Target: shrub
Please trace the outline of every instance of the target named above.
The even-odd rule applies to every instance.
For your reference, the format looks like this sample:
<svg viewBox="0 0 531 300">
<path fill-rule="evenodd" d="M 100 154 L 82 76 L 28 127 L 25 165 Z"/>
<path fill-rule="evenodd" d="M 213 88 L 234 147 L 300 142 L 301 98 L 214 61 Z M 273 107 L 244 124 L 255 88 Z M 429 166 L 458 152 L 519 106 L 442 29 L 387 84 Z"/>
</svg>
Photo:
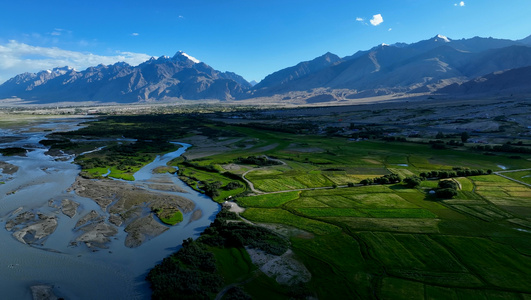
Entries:
<svg viewBox="0 0 531 300">
<path fill-rule="evenodd" d="M 407 177 L 402 181 L 407 184 L 405 185 L 409 188 L 414 188 L 421 184 L 422 179 L 416 176 L 410 176 L 412 177 Z"/>
<path fill-rule="evenodd" d="M 450 199 L 456 196 L 457 194 L 457 190 L 449 188 L 441 188 L 436 190 L 436 196 L 437 198 L 446 199 Z"/>
</svg>

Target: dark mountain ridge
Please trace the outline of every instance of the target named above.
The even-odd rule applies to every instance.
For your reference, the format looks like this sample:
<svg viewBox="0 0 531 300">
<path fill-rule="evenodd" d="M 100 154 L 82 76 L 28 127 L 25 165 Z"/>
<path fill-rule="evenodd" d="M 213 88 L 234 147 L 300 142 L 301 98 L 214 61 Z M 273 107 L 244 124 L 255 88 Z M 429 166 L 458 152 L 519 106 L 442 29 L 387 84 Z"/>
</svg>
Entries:
<svg viewBox="0 0 531 300">
<path fill-rule="evenodd" d="M 251 84 L 235 73 L 218 71 L 183 52 L 177 52 L 173 57 L 163 56 L 151 59 L 135 67 L 122 62 L 107 66 L 100 65 L 79 71 L 66 67 L 35 73 L 22 73 L 0 85 L 0 99 L 16 97 L 35 103 L 76 102 L 113 102 L 124 103 L 183 100 L 236 100 L 260 97 L 269 97 L 297 92 L 306 93 L 307 97 L 316 96 L 314 91 L 341 91 L 338 95 L 324 99 L 352 99 L 383 95 L 404 94 L 409 95 L 421 93 L 426 94 L 444 92 L 443 94 L 462 93 L 479 78 L 484 81 L 506 80 L 499 76 L 484 77 L 489 74 L 531 66 L 531 36 L 517 41 L 476 37 L 468 39 L 454 40 L 437 34 L 433 38 L 410 44 L 400 43 L 389 45 L 384 44 L 342 58 L 329 52 L 312 60 L 302 62 L 268 75 L 260 82 Z M 527 88 L 510 87 L 516 91 L 523 91 Z M 530 85 L 525 81 L 517 80 L 517 84 Z"/>
<path fill-rule="evenodd" d="M 152 58 L 136 67 L 123 62 L 112 65 L 98 65 L 79 72 L 71 68 L 58 68 L 37 73 L 26 73 L 15 76 L 0 86 L 0 98 L 18 97 L 39 103 L 46 103 L 72 101 L 77 102 L 89 101 L 126 103 L 135 102 L 144 102 L 171 99 L 186 99 L 190 100 L 205 99 L 213 99 L 226 100 L 231 99 L 241 94 L 252 86 L 242 77 L 232 72 L 221 72 L 213 69 L 205 63 L 192 60 L 184 52 L 177 52 L 173 58 L 162 56 L 158 58 Z"/>
<path fill-rule="evenodd" d="M 383 90 L 387 94 L 409 92 L 431 92 L 450 84 L 457 82 L 464 82 L 493 72 L 522 67 L 531 65 L 531 48 L 525 43 L 526 39 L 515 41 L 499 39 L 474 37 L 470 39 L 454 40 L 438 35 L 430 39 L 411 44 L 379 45 L 367 51 L 359 51 L 353 55 L 345 57 L 335 63 L 312 72 L 307 72 L 302 76 L 295 76 L 293 72 L 300 64 L 269 75 L 267 79 L 279 79 L 265 81 L 256 86 L 254 94 L 262 96 L 278 94 L 294 91 L 304 91 L 321 87 L 331 89 L 348 89 L 366 96 L 381 94 Z"/>
</svg>

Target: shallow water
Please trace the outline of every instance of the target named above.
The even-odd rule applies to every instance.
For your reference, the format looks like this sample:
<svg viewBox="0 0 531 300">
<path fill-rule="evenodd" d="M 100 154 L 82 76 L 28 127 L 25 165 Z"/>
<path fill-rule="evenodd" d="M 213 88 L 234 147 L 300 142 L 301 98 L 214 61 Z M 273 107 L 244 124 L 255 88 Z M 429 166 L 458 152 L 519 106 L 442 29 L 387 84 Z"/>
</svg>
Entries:
<svg viewBox="0 0 531 300">
<path fill-rule="evenodd" d="M 160 166 L 165 166 L 168 161 L 182 154 L 191 145 L 183 144 L 179 150 L 157 158 L 134 175 L 136 180 L 130 184 L 147 183 L 151 180 L 159 180 L 170 181 L 179 186 L 188 193 L 173 193 L 191 199 L 202 212 L 202 217 L 198 220 L 190 222 L 192 213 L 184 214 L 184 221 L 158 236 L 133 249 L 124 246 L 126 234 L 121 226 L 119 232 L 113 239 L 108 248 L 94 252 L 85 246 L 71 247 L 69 243 L 79 235 L 72 230 L 79 218 L 94 209 L 104 216 L 109 216 L 91 199 L 80 197 L 67 190 L 74 182 L 81 169 L 70 161 L 59 161 L 52 157 L 45 155 L 46 149 L 37 143 L 52 129 L 60 128 L 60 130 L 75 129 L 80 120 L 63 120 L 47 121 L 30 131 L 25 128 L 11 129 L 1 133 L 20 137 L 20 140 L 0 143 L 0 148 L 23 146 L 32 150 L 24 157 L 0 157 L 0 161 L 4 161 L 20 167 L 18 172 L 11 176 L 2 173 L 0 188 L 0 287 L 3 299 L 31 299 L 30 285 L 45 284 L 53 285 L 56 295 L 68 299 L 150 299 L 149 286 L 144 279 L 150 269 L 164 258 L 177 250 L 184 239 L 191 237 L 196 238 L 213 220 L 220 207 L 209 198 L 188 187 L 173 174 L 152 174 L 153 169 Z M 21 207 L 25 210 L 38 211 L 47 215 L 57 215 L 59 225 L 56 230 L 46 241 L 42 247 L 33 247 L 19 242 L 5 228 L 6 221 L 11 217 L 11 213 Z M 70 218 L 48 204 L 49 199 L 59 203 L 63 199 L 69 199 L 80 203 L 77 215 Z"/>
</svg>

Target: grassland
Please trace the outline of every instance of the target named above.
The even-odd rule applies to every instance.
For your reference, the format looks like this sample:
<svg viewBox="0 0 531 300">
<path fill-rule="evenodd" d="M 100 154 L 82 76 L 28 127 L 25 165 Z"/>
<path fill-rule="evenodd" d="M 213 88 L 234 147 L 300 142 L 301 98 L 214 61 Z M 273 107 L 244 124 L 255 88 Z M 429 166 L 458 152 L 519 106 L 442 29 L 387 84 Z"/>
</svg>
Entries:
<svg viewBox="0 0 531 300">
<path fill-rule="evenodd" d="M 257 224 L 272 223 L 287 229 L 293 251 L 313 275 L 306 287 L 311 293 L 321 299 L 373 298 L 392 299 L 440 299 L 530 297 L 529 281 L 531 244 L 528 231 L 531 225 L 531 189 L 496 175 L 489 175 L 452 178 L 459 186 L 458 195 L 453 199 L 437 199 L 428 192 L 437 187 L 438 180 L 425 180 L 417 188 L 408 188 L 401 183 L 389 185 L 355 186 L 363 179 L 394 173 L 403 178 L 434 170 L 451 171 L 456 168 L 486 169 L 499 170 L 499 165 L 521 170 L 531 166 L 529 158 L 515 160 L 503 155 L 492 156 L 454 149 L 434 150 L 427 145 L 395 142 L 391 143 L 374 140 L 355 142 L 340 138 L 291 134 L 230 125 L 223 128 L 253 139 L 252 144 L 204 158 L 202 163 L 218 166 L 230 163 L 239 155 L 265 155 L 283 161 L 285 165 L 261 167 L 242 165 L 240 169 L 251 170 L 246 176 L 262 194 L 251 194 L 236 196 L 236 203 L 247 208 L 242 217 Z M 257 285 L 241 285 L 248 292 L 256 295 Z M 529 173 L 514 172 L 513 176 L 522 177 Z M 275 294 L 269 299 L 281 299 L 286 296 Z M 245 257 L 238 264 L 244 265 Z"/>
<path fill-rule="evenodd" d="M 300 286 L 286 288 L 257 270 L 241 247 L 209 250 L 215 258 L 217 268 L 227 285 L 236 284 L 255 299 L 290 299 L 292 290 L 298 290 L 297 295 L 312 296 L 321 299 L 482 299 L 500 298 L 519 299 L 531 297 L 531 200 L 531 188 L 494 174 L 453 178 L 460 188 L 454 199 L 438 199 L 429 192 L 437 188 L 438 180 L 429 178 L 413 189 L 402 183 L 361 186 L 357 184 L 362 180 L 394 173 L 403 178 L 435 170 L 448 171 L 460 168 L 501 170 L 500 166 L 509 169 L 531 169 L 531 156 L 523 155 L 518 159 L 510 158 L 511 154 L 486 155 L 464 148 L 435 150 L 427 144 L 382 141 L 377 139 L 355 141 L 344 138 L 286 132 L 286 126 L 275 126 L 269 131 L 264 124 L 259 128 L 247 125 L 221 124 L 197 119 L 185 121 L 170 115 L 167 124 L 163 125 L 164 117 L 158 117 L 151 129 L 138 125 L 143 119 L 129 120 L 125 118 L 111 121 L 128 129 L 123 133 L 113 129 L 113 134 L 137 138 L 138 130 L 147 137 L 157 127 L 163 137 L 177 139 L 188 135 L 187 129 L 208 137 L 210 145 L 223 142 L 223 151 L 200 152 L 202 145 L 195 145 L 187 152 L 191 155 L 201 153 L 201 158 L 174 160 L 173 165 L 179 167 L 179 174 L 191 187 L 207 192 L 215 186 L 214 200 L 221 202 L 230 198 L 246 209 L 240 216 L 256 224 L 275 228 L 287 237 L 294 255 L 311 273 L 311 280 Z M 239 163 L 237 158 L 262 155 L 282 161 L 282 165 L 258 166 Z M 259 190 L 253 194 L 242 175 Z M 228 189 L 232 181 L 240 183 L 241 187 Z M 513 172 L 513 176 L 525 177 L 528 173 Z M 163 126 L 179 128 L 179 132 L 173 132 Z M 105 164 L 98 172 L 109 172 Z"/>
</svg>

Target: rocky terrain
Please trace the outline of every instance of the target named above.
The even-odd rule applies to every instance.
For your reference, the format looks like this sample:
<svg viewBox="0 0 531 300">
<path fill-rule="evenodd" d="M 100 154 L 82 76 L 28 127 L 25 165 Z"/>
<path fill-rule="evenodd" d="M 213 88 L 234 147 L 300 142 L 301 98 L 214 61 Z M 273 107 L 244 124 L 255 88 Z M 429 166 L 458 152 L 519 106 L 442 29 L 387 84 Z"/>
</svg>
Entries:
<svg viewBox="0 0 531 300">
<path fill-rule="evenodd" d="M 118 233 L 115 226 L 126 224 L 125 230 L 128 234 L 125 243 L 127 247 L 137 247 L 147 240 L 164 232 L 169 228 L 155 220 L 152 211 L 162 207 L 175 207 L 184 213 L 189 213 L 195 208 L 194 203 L 186 198 L 160 192 L 155 192 L 124 182 L 109 180 L 91 180 L 78 177 L 72 188 L 78 195 L 92 199 L 104 210 L 110 213 L 107 220 L 95 211 L 90 212 L 80 220 L 76 226 L 83 234 L 77 238 L 75 242 L 83 242 L 90 246 L 100 246 L 108 242 L 108 238 Z M 164 189 L 168 187 L 163 184 Z"/>
<path fill-rule="evenodd" d="M 108 102 L 127 103 L 171 99 L 210 99 L 227 100 L 238 96 L 252 86 L 240 76 L 230 72 L 220 72 L 182 52 L 177 52 L 174 57 L 163 56 L 151 59 L 135 67 L 122 62 L 107 66 L 99 65 L 80 72 L 68 67 L 43 71 L 35 74 L 31 73 L 20 74 L 0 85 L 0 99 L 14 97 L 22 98 L 32 103 L 75 102 Z"/>
<path fill-rule="evenodd" d="M 455 97 L 485 94 L 497 96 L 514 94 L 529 95 L 529 84 L 523 79 L 528 72 L 523 68 L 531 66 L 531 45 L 529 38 L 514 41 L 510 40 L 478 37 L 456 40 L 437 34 L 432 38 L 411 44 L 399 43 L 389 45 L 383 44 L 342 58 L 330 52 L 309 61 L 305 61 L 270 74 L 254 86 L 235 73 L 218 71 L 182 52 L 178 52 L 172 57 L 164 56 L 152 58 L 136 67 L 123 63 L 105 66 L 101 65 L 79 71 L 66 67 L 34 73 L 20 74 L 0 85 L 0 98 L 4 104 L 38 104 L 64 102 L 81 104 L 94 103 L 184 102 L 188 100 L 217 101 L 229 101 L 253 99 L 262 103 L 292 103 L 297 104 L 337 102 L 341 101 L 358 102 L 362 99 L 381 97 L 401 98 L 422 95 L 444 95 L 448 97 Z M 497 73 L 515 69 L 501 76 Z"/>
</svg>

